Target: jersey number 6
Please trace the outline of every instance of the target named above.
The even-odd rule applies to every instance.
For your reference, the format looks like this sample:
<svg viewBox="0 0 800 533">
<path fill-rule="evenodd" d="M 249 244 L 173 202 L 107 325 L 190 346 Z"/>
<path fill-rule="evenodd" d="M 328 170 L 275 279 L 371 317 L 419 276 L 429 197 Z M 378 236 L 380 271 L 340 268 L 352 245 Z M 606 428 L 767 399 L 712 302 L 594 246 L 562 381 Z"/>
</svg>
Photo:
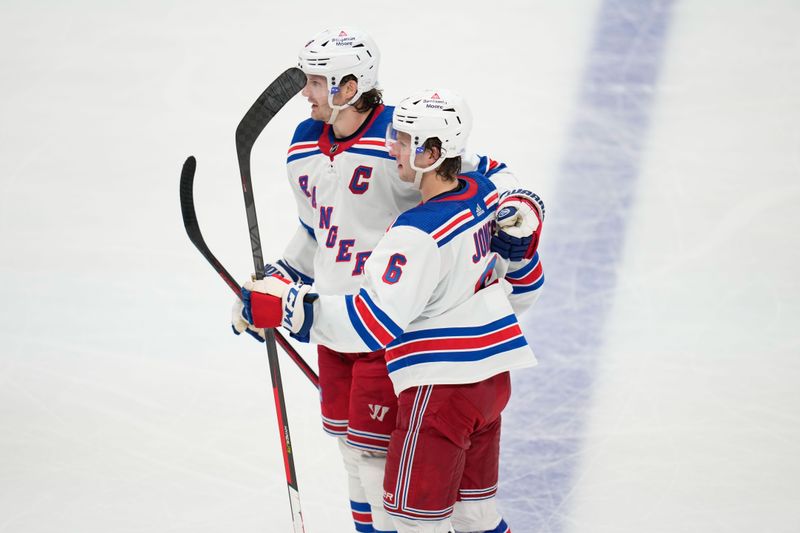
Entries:
<svg viewBox="0 0 800 533">
<path fill-rule="evenodd" d="M 400 278 L 402 274 L 402 269 L 400 268 L 407 263 L 406 257 L 402 254 L 396 253 L 391 256 L 386 269 L 382 278 L 385 283 L 390 284 L 396 283 Z"/>
</svg>

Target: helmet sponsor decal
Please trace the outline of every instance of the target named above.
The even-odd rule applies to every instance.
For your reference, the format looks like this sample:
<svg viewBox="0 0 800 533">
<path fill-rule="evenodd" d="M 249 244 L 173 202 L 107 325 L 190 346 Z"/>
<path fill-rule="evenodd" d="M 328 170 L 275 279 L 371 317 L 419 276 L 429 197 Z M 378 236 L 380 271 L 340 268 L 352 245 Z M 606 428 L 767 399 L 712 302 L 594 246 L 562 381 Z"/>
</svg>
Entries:
<svg viewBox="0 0 800 533">
<path fill-rule="evenodd" d="M 331 39 L 332 43 L 337 46 L 352 46 L 357 38 L 349 36 L 343 31 L 338 36 Z"/>
</svg>

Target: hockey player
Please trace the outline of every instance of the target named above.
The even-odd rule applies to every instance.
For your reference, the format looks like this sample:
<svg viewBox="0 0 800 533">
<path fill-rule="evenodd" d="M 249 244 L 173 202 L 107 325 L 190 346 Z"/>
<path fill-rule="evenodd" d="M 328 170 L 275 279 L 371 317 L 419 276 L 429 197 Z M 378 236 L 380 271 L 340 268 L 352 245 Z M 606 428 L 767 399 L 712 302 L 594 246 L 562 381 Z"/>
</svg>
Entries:
<svg viewBox="0 0 800 533">
<path fill-rule="evenodd" d="M 471 122 L 468 108 L 460 97 L 446 91 L 422 91 L 402 101 L 394 111 L 390 153 L 395 157 L 400 180 L 420 188 L 423 203 L 401 214 L 372 252 L 358 290 L 345 295 L 310 295 L 311 287 L 274 276 L 245 286 L 245 314 L 256 327 L 275 327 L 281 324 L 293 333 L 342 352 L 373 352 L 385 348 L 386 366 L 398 398 L 398 424 L 391 436 L 385 473 L 383 503 L 400 533 L 466 531 L 507 532 L 508 527 L 487 499 L 497 488 L 501 412 L 510 397 L 509 371 L 536 364 L 497 274 L 501 261 L 489 247 L 500 197 L 492 181 L 477 172 L 458 173 Z M 540 270 L 537 259 L 516 264 L 517 269 L 527 273 L 532 265 Z M 450 518 L 456 505 L 463 507 L 451 523 Z"/>
<path fill-rule="evenodd" d="M 302 94 L 311 103 L 311 118 L 297 126 L 287 157 L 288 178 L 296 200 L 300 225 L 281 258 L 266 266 L 266 275 L 275 274 L 310 285 L 321 295 L 344 294 L 358 289 L 367 260 L 381 237 L 399 214 L 420 202 L 420 191 L 397 179 L 398 169 L 385 144 L 385 132 L 391 123 L 393 107 L 383 105 L 377 83 L 379 52 L 373 40 L 365 33 L 351 28 L 339 28 L 316 35 L 299 53 L 299 66 L 309 78 Z M 387 373 L 383 348 L 367 349 L 366 353 L 355 353 L 320 342 L 318 352 L 323 429 L 338 439 L 348 477 L 351 507 L 357 532 L 391 531 L 391 520 L 382 508 L 382 483 L 386 453 L 397 416 L 397 400 Z M 503 201 L 510 213 L 497 235 L 492 236 L 492 247 L 511 259 L 532 258 L 537 245 L 543 211 L 537 196 L 518 188 L 518 182 L 505 166 L 485 157 L 472 155 L 462 158 L 464 170 L 478 170 L 492 179 L 499 188 L 508 193 Z M 235 331 L 253 333 L 241 317 L 241 305 L 236 302 L 233 319 Z M 522 279 L 516 289 L 534 296 L 538 280 Z"/>
</svg>

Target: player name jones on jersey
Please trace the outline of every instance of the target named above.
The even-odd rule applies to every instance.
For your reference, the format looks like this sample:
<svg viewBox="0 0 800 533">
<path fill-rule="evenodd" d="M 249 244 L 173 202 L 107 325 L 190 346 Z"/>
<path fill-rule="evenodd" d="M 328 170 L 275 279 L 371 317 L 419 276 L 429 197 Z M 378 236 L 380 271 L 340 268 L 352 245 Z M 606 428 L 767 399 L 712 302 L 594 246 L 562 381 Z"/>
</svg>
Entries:
<svg viewBox="0 0 800 533">
<path fill-rule="evenodd" d="M 491 238 L 494 231 L 495 224 L 495 220 L 489 220 L 480 228 L 475 232 L 473 234 L 475 249 L 475 253 L 472 257 L 473 263 L 477 263 L 489 253 L 490 249 Z"/>
</svg>

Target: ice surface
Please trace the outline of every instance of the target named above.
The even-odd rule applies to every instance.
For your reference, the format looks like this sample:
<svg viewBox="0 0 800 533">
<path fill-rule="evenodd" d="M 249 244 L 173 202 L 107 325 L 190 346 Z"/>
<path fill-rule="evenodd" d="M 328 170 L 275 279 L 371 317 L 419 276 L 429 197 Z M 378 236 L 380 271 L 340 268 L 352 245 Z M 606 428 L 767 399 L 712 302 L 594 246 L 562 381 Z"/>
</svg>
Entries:
<svg viewBox="0 0 800 533">
<path fill-rule="evenodd" d="M 797 228 L 800 224 L 800 120 L 800 8 L 795 1 L 652 0 L 461 2 L 449 1 L 419 5 L 355 2 L 334 18 L 331 3 L 275 4 L 264 2 L 5 2 L 0 23 L 0 348 L 0 533 L 289 531 L 290 519 L 264 347 L 228 332 L 229 291 L 191 245 L 183 232 L 177 194 L 180 165 L 189 153 L 198 157 L 196 196 L 198 218 L 209 246 L 234 275 L 244 279 L 252 269 L 232 136 L 240 116 L 311 34 L 329 25 L 348 23 L 370 30 L 383 50 L 381 80 L 389 102 L 424 86 L 450 87 L 467 96 L 476 117 L 471 146 L 505 161 L 543 196 L 549 208 L 541 251 L 547 281 L 540 305 L 524 317 L 527 334 L 541 361 L 537 368 L 517 373 L 504 425 L 500 504 L 514 532 L 797 532 L 800 528 L 800 412 L 800 356 Z M 320 429 L 316 393 L 286 358 L 282 366 L 307 532 L 350 532 L 352 527 L 336 445 Z M 279 253 L 295 223 L 282 163 L 293 125 L 308 113 L 298 98 L 268 127 L 252 155 L 257 202 L 267 257 Z"/>
</svg>

